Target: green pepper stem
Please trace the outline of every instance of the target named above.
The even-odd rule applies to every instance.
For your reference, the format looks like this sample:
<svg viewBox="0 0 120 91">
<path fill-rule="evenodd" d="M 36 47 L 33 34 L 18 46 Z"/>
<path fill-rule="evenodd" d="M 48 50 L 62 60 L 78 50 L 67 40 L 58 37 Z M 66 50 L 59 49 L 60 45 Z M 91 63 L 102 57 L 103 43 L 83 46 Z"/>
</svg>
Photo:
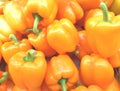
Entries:
<svg viewBox="0 0 120 91">
<path fill-rule="evenodd" d="M 107 22 L 109 21 L 108 18 L 108 9 L 105 2 L 101 2 L 100 5 L 101 10 L 102 8 L 103 16 L 103 20 Z"/>
<path fill-rule="evenodd" d="M 78 83 L 76 83 L 76 87 L 80 86 L 80 84 Z"/>
<path fill-rule="evenodd" d="M 0 78 L 0 83 L 2 83 L 7 80 L 8 76 L 8 72 L 3 72 L 3 76 L 4 77 Z"/>
<path fill-rule="evenodd" d="M 62 78 L 62 80 L 61 78 L 58 82 L 61 86 L 62 87 L 62 91 L 67 91 L 66 86 L 67 79 Z"/>
<path fill-rule="evenodd" d="M 15 44 L 19 44 L 19 42 L 15 35 L 14 34 L 10 34 L 9 37 L 10 38 L 14 41 Z"/>
<path fill-rule="evenodd" d="M 36 53 L 37 52 L 33 49 L 29 49 L 31 50 L 28 50 L 27 55 L 22 59 L 26 62 L 30 62 L 34 61 Z"/>
<path fill-rule="evenodd" d="M 35 35 L 38 35 L 39 34 L 38 25 L 40 20 L 42 20 L 42 16 L 41 18 L 38 14 L 33 14 L 35 21 L 34 19 L 33 31 Z"/>
</svg>

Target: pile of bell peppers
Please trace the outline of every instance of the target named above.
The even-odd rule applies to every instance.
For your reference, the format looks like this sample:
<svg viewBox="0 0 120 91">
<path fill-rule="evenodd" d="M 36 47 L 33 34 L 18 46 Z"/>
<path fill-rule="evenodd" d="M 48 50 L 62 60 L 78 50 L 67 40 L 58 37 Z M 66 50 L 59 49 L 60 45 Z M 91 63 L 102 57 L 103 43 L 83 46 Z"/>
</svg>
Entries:
<svg viewBox="0 0 120 91">
<path fill-rule="evenodd" d="M 120 82 L 118 78 L 120 78 L 120 72 L 117 79 L 116 75 L 115 70 L 120 68 L 120 10 L 120 5 L 118 5 L 119 0 L 0 0 L 0 91 L 120 91 Z"/>
</svg>

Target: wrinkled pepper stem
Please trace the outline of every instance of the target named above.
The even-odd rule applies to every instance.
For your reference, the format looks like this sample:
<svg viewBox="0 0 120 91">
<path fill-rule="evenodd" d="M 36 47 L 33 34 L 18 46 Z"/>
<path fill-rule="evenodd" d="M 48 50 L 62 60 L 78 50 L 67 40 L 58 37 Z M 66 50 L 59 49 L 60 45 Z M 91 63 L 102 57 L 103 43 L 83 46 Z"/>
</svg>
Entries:
<svg viewBox="0 0 120 91">
<path fill-rule="evenodd" d="M 0 84 L 7 80 L 8 76 L 8 72 L 3 72 L 3 75 L 1 79 L 0 77 Z"/>
<path fill-rule="evenodd" d="M 37 52 L 33 49 L 28 50 L 28 51 L 27 55 L 22 59 L 26 62 L 30 62 L 34 61 L 36 53 Z"/>
<path fill-rule="evenodd" d="M 100 5 L 101 10 L 102 8 L 103 16 L 103 20 L 107 22 L 109 21 L 108 16 L 108 9 L 105 2 L 101 2 Z"/>
<path fill-rule="evenodd" d="M 20 43 L 14 34 L 10 34 L 9 37 L 10 38 L 14 41 L 15 44 L 19 44 Z"/>
<path fill-rule="evenodd" d="M 41 17 L 37 14 L 33 14 L 35 21 L 34 19 L 33 31 L 35 35 L 38 35 L 40 31 L 38 29 L 39 20 L 40 22 L 42 19 L 42 17 Z"/>
<path fill-rule="evenodd" d="M 61 86 L 62 87 L 62 91 L 67 91 L 66 86 L 67 79 L 63 78 L 58 81 L 58 82 Z"/>
</svg>

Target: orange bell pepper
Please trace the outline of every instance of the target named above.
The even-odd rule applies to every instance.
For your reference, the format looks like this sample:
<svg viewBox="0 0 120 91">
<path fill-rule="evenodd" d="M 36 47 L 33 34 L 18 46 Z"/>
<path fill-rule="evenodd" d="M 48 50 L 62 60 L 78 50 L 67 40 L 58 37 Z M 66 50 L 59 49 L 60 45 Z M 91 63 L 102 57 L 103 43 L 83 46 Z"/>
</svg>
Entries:
<svg viewBox="0 0 120 91">
<path fill-rule="evenodd" d="M 56 17 L 57 11 L 58 9 L 57 4 L 55 0 L 28 0 L 24 8 L 25 14 L 25 15 L 28 19 L 28 22 L 33 22 L 33 25 L 30 27 L 33 27 L 33 30 L 38 28 L 38 26 L 46 26 L 50 24 Z"/>
<path fill-rule="evenodd" d="M 113 0 L 77 0 L 78 2 L 82 7 L 85 11 L 88 10 L 98 8 L 101 2 L 106 2 L 107 3 L 107 7 L 110 7 L 113 2 Z"/>
<path fill-rule="evenodd" d="M 16 86 L 13 86 L 12 91 L 29 91 L 27 89 L 23 89 L 18 87 L 19 86 L 14 85 Z"/>
<path fill-rule="evenodd" d="M 113 55 L 108 58 L 109 63 L 114 67 L 112 68 L 116 68 L 120 67 L 120 48 L 117 53 Z"/>
<path fill-rule="evenodd" d="M 105 88 L 106 87 L 113 81 L 114 77 L 114 72 L 113 68 L 110 63 L 109 63 L 107 59 L 103 58 L 96 54 L 92 54 L 94 55 L 86 55 L 81 59 L 80 66 L 80 74 L 82 83 L 88 86 L 94 84 L 100 86 L 101 88 Z M 106 74 L 107 72 L 107 76 Z"/>
<path fill-rule="evenodd" d="M 76 49 L 76 45 L 77 45 L 79 41 L 78 32 L 74 25 L 73 25 L 71 21 L 66 18 L 64 18 L 60 20 L 56 20 L 48 26 L 47 33 L 47 39 L 48 43 L 57 53 L 62 54 L 66 53 L 67 52 L 72 52 Z"/>
<path fill-rule="evenodd" d="M 24 13 L 22 9 L 22 6 L 18 3 L 14 1 L 10 1 L 10 2 L 6 4 L 3 10 L 5 18 L 8 23 L 11 27 L 13 29 L 16 31 L 17 31 L 24 34 L 25 33 L 26 33 L 27 24 L 26 19 L 24 15 Z"/>
<path fill-rule="evenodd" d="M 58 9 L 57 16 L 56 15 L 57 19 L 67 18 L 74 24 L 83 17 L 84 13 L 83 10 L 76 0 L 56 0 L 58 5 Z"/>
<path fill-rule="evenodd" d="M 41 86 L 41 91 L 53 91 L 49 89 L 45 82 L 44 80 Z"/>
<path fill-rule="evenodd" d="M 37 50 L 41 50 L 45 55 L 47 57 L 54 56 L 52 55 L 56 54 L 56 51 L 52 49 L 49 45 L 47 41 L 46 34 L 47 36 L 46 31 L 46 29 L 42 29 L 41 32 L 36 35 L 36 31 L 33 31 L 33 33 L 28 34 L 28 39 L 32 46 Z"/>
<path fill-rule="evenodd" d="M 107 7 L 106 7 L 105 3 L 102 2 L 101 5 L 100 5 L 103 11 L 103 16 L 100 16 L 92 17 L 86 21 L 85 28 L 87 36 L 87 40 L 89 45 L 93 52 L 98 53 L 102 56 L 105 57 L 109 57 L 113 55 L 117 52 L 120 47 L 120 30 L 119 32 L 120 28 L 120 24 L 119 19 L 120 21 L 120 15 L 116 16 L 109 14 L 108 13 Z"/>
<path fill-rule="evenodd" d="M 74 63 L 73 64 L 73 60 L 66 54 L 62 55 L 53 56 L 48 63 L 48 65 L 47 69 L 48 67 L 45 78 L 45 82 L 49 89 L 53 91 L 58 91 L 62 89 L 62 91 L 67 91 L 67 89 L 71 87 L 75 84 L 76 84 L 77 81 L 79 77 L 78 76 L 78 70 Z"/>
<path fill-rule="evenodd" d="M 16 36 L 12 34 L 10 34 L 10 38 L 13 40 L 3 43 L 1 47 L 1 51 L 3 58 L 6 63 L 8 63 L 10 58 L 16 53 L 20 51 L 26 51 L 32 48 L 32 47 L 28 40 L 24 38 L 21 40 L 17 40 Z"/>
<path fill-rule="evenodd" d="M 120 91 L 120 87 L 119 83 L 116 79 L 115 77 L 112 83 L 111 81 L 111 84 L 104 89 L 104 91 Z"/>
<path fill-rule="evenodd" d="M 70 90 L 71 91 L 103 91 L 103 89 L 96 85 L 90 85 L 87 87 L 83 86 L 85 85 L 81 85 L 79 86 L 74 89 Z"/>
<path fill-rule="evenodd" d="M 47 65 L 45 57 L 43 53 L 44 52 L 34 50 L 32 49 L 28 50 L 27 52 L 23 51 L 18 52 L 11 57 L 8 64 L 8 69 L 12 79 L 16 86 L 18 86 L 18 88 L 23 89 L 27 89 L 29 91 L 40 91 L 41 87 L 41 85 L 43 81 L 46 71 Z"/>
<path fill-rule="evenodd" d="M 75 53 L 76 56 L 80 59 L 84 56 L 88 54 L 91 54 L 92 52 L 92 51 L 89 46 L 86 38 L 87 36 L 86 35 L 86 31 L 84 30 L 80 30 L 79 32 L 78 30 L 79 38 L 79 44 L 77 46 Z"/>
<path fill-rule="evenodd" d="M 0 15 L 0 41 L 5 42 L 10 40 L 9 37 L 10 34 L 15 34 L 15 32 L 10 26 L 5 19 L 4 15 Z"/>
<path fill-rule="evenodd" d="M 8 74 L 7 72 L 0 71 L 0 91 L 7 91 L 7 84 L 8 86 L 7 82 Z"/>
</svg>

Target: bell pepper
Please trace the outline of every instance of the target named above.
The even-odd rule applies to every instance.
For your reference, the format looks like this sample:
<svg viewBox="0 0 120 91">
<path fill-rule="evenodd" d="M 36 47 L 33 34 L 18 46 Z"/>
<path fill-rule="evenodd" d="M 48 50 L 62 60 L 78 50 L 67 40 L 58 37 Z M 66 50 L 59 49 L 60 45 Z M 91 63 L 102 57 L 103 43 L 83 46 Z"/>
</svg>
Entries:
<svg viewBox="0 0 120 91">
<path fill-rule="evenodd" d="M 87 87 L 83 85 L 81 85 L 77 86 L 75 89 L 69 90 L 72 91 L 103 91 L 103 89 L 96 85 L 90 85 Z"/>
<path fill-rule="evenodd" d="M 27 89 L 23 89 L 18 87 L 19 86 L 14 85 L 16 86 L 13 86 L 12 91 L 29 91 Z"/>
<path fill-rule="evenodd" d="M 20 51 L 26 51 L 32 48 L 31 44 L 29 43 L 28 39 L 24 38 L 21 40 L 17 40 L 16 36 L 14 34 L 10 34 L 11 41 L 6 42 L 2 44 L 1 48 L 1 52 L 4 60 L 7 64 L 8 63 L 10 58 L 16 53 Z"/>
<path fill-rule="evenodd" d="M 47 41 L 46 35 L 48 34 L 46 34 L 47 32 L 45 28 L 40 31 L 42 32 L 33 31 L 32 33 L 28 34 L 28 39 L 30 43 L 36 50 L 40 50 L 44 53 L 46 57 L 48 57 L 52 56 L 56 54 L 56 51 L 52 49 L 49 45 Z M 37 35 L 37 33 L 38 33 L 38 34 Z"/>
<path fill-rule="evenodd" d="M 66 18 L 62 18 L 61 20 L 56 20 L 48 26 L 47 33 L 47 39 L 48 43 L 57 53 L 62 54 L 66 53 L 67 52 L 72 52 L 76 49 L 76 45 L 77 45 L 79 41 L 78 32 L 74 25 L 73 25 L 71 21 Z"/>
<path fill-rule="evenodd" d="M 58 5 L 58 9 L 57 16 L 56 15 L 57 19 L 67 18 L 74 24 L 83 17 L 84 13 L 83 10 L 76 0 L 56 0 Z"/>
<path fill-rule="evenodd" d="M 47 65 L 45 57 L 43 53 L 43 52 L 32 49 L 29 50 L 25 52 L 26 51 L 22 51 L 18 52 L 11 57 L 8 64 L 8 69 L 12 79 L 16 86 L 21 89 L 27 89 L 29 91 L 40 91 L 42 82 L 43 82 L 46 71 Z"/>
<path fill-rule="evenodd" d="M 31 0 L 28 0 L 24 8 L 25 14 L 25 15 L 28 19 L 27 18 L 28 22 L 33 22 L 33 25 L 30 27 L 33 27 L 33 30 L 38 28 L 38 26 L 42 26 L 41 27 L 49 25 L 56 17 L 57 11 L 58 9 L 57 4 L 55 0 L 33 0 L 35 1 Z"/>
<path fill-rule="evenodd" d="M 8 86 L 7 82 L 8 74 L 7 72 L 0 71 L 0 91 L 7 91 L 7 84 Z"/>
<path fill-rule="evenodd" d="M 18 3 L 14 1 L 10 1 L 10 2 L 6 4 L 3 10 L 5 18 L 8 23 L 12 28 L 13 29 L 16 31 L 17 31 L 24 34 L 25 33 L 26 33 L 27 24 L 22 8 L 22 6 Z"/>
<path fill-rule="evenodd" d="M 113 12 L 117 15 L 120 14 L 120 0 L 113 0 L 113 2 L 109 8 L 109 10 Z"/>
<path fill-rule="evenodd" d="M 105 91 L 120 91 L 120 88 L 119 83 L 115 77 L 113 81 L 109 86 L 108 86 L 103 90 Z"/>
<path fill-rule="evenodd" d="M 86 55 L 81 59 L 80 66 L 80 71 L 79 69 L 82 83 L 86 85 L 87 86 L 94 84 L 100 86 L 101 88 L 105 88 L 113 81 L 114 77 L 114 72 L 113 68 L 110 63 L 109 63 L 107 59 L 101 57 L 100 55 L 96 54 L 92 54 L 90 55 Z M 107 76 L 106 74 L 107 72 Z"/>
<path fill-rule="evenodd" d="M 41 91 L 53 91 L 49 89 L 45 82 L 44 80 L 41 86 Z"/>
<path fill-rule="evenodd" d="M 92 17 L 86 21 L 85 28 L 87 36 L 87 40 L 89 45 L 93 52 L 97 53 L 106 58 L 111 56 L 115 54 L 118 50 L 120 47 L 120 30 L 119 32 L 120 28 L 120 24 L 119 19 L 120 21 L 120 15 L 116 16 L 109 14 L 108 15 L 108 10 L 105 3 L 103 1 L 100 6 L 101 6 L 101 8 L 103 11 L 103 16 L 100 16 Z"/>
<path fill-rule="evenodd" d="M 15 34 L 16 33 L 10 26 L 5 19 L 4 15 L 0 15 L 0 41 L 5 42 L 10 40 L 9 37 L 10 34 Z"/>
<path fill-rule="evenodd" d="M 86 38 L 87 36 L 86 35 L 86 31 L 84 30 L 80 30 L 79 32 L 78 30 L 79 38 L 79 45 L 78 43 L 77 47 L 75 51 L 75 55 L 80 59 L 84 56 L 88 54 L 91 54 L 92 52 L 92 51 L 89 46 Z"/>
<path fill-rule="evenodd" d="M 78 76 L 78 70 L 76 66 L 73 62 L 73 60 L 66 54 L 61 55 L 54 56 L 49 60 L 51 61 L 48 61 L 47 71 L 45 77 L 45 82 L 49 89 L 53 91 L 57 91 L 61 90 L 64 91 L 68 91 L 66 90 L 76 84 L 77 81 L 79 77 Z"/>
<path fill-rule="evenodd" d="M 119 49 L 116 54 L 113 55 L 108 58 L 109 63 L 114 67 L 112 68 L 116 68 L 120 67 L 120 49 Z"/>
<path fill-rule="evenodd" d="M 102 2 L 106 2 L 107 3 L 107 7 L 110 7 L 114 0 L 77 0 L 78 2 L 84 10 L 84 11 L 92 9 L 99 8 L 100 3 Z"/>
</svg>

